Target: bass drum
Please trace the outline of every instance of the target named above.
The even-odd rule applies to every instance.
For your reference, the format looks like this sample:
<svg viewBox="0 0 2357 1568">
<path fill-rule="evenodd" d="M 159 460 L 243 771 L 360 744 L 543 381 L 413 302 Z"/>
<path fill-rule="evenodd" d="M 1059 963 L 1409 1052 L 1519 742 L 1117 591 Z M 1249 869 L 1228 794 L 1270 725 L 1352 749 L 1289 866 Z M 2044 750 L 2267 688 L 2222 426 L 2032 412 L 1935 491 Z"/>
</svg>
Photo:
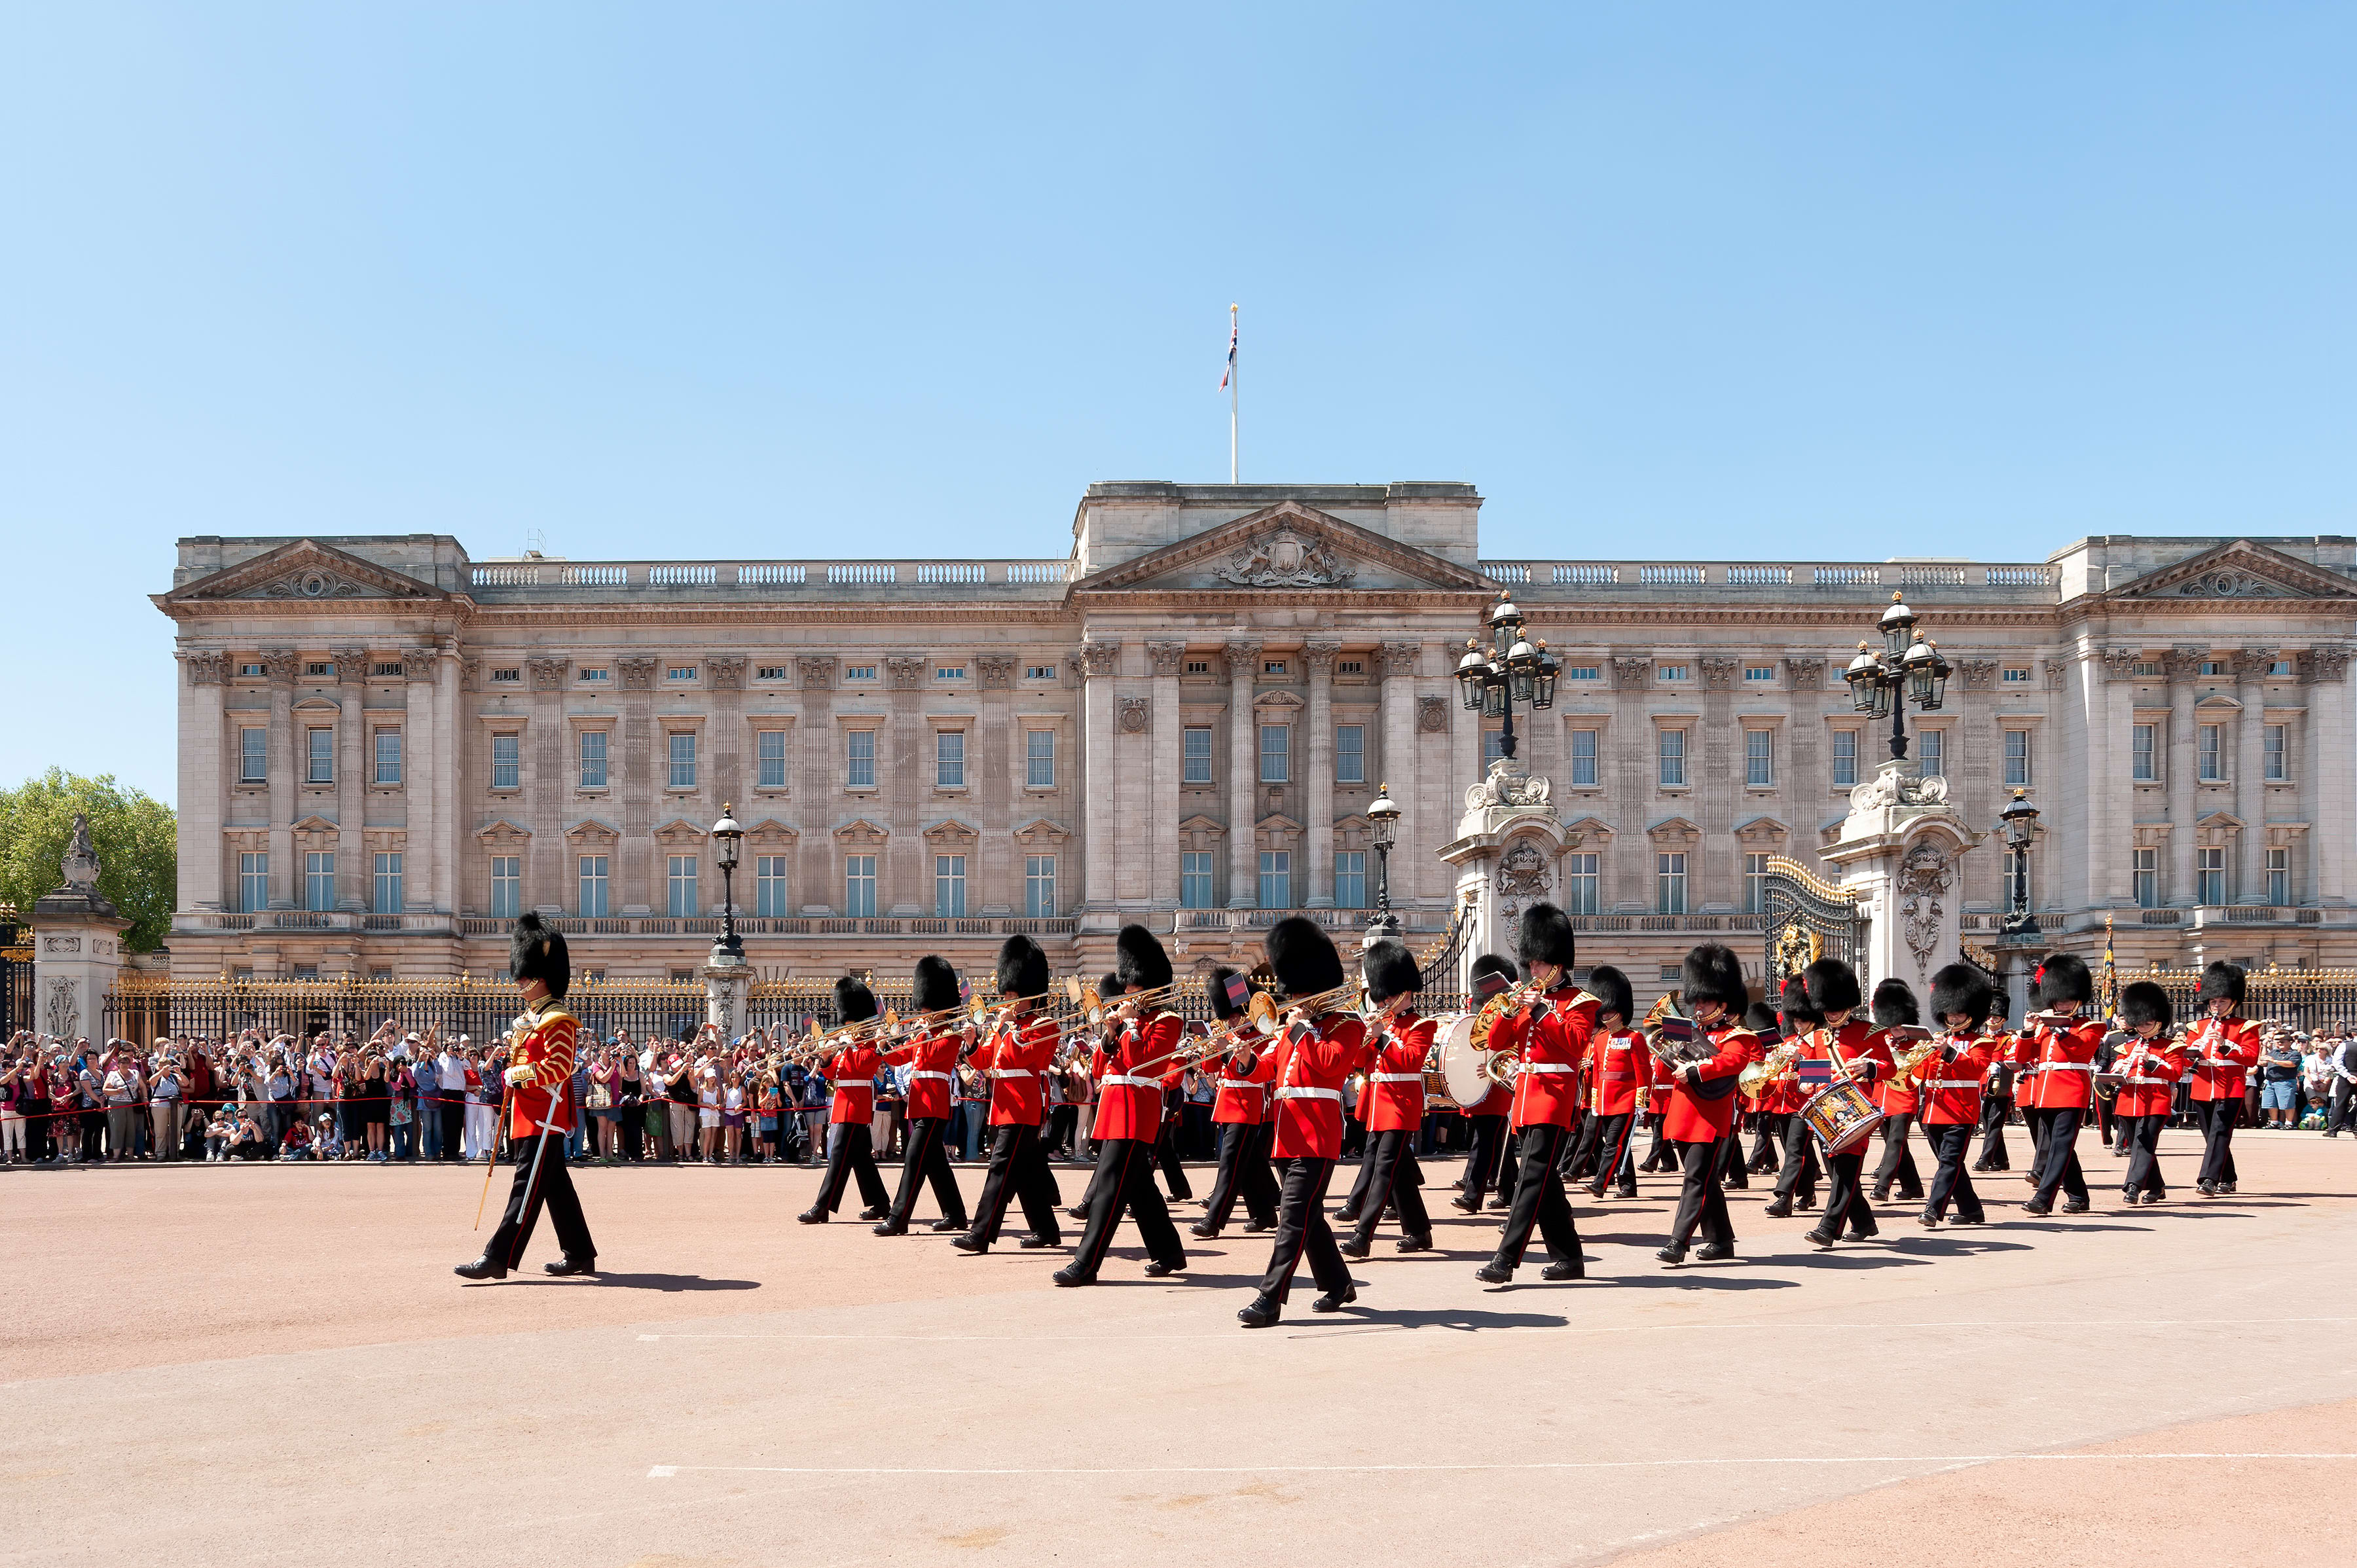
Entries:
<svg viewBox="0 0 2357 1568">
<path fill-rule="evenodd" d="M 1830 1155 L 1848 1154 L 1863 1144 L 1884 1120 L 1884 1113 L 1857 1081 L 1841 1078 L 1817 1091 L 1802 1106 L 1799 1115 Z"/>
<path fill-rule="evenodd" d="M 1465 1112 L 1480 1104 L 1496 1087 L 1483 1071 L 1491 1054 L 1475 1043 L 1478 1015 L 1462 1013 L 1440 1015 L 1424 1069 L 1427 1102 Z"/>
</svg>

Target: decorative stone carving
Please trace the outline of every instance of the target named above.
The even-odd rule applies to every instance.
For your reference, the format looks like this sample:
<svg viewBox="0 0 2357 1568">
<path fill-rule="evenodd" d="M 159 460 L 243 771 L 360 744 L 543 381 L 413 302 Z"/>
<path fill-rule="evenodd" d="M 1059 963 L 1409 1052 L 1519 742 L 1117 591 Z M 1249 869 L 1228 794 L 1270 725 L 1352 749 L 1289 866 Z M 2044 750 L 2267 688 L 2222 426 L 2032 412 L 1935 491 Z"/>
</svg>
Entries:
<svg viewBox="0 0 2357 1568">
<path fill-rule="evenodd" d="M 341 575 L 311 568 L 267 584 L 243 596 L 282 599 L 339 599 L 381 596 L 378 591 Z"/>
<path fill-rule="evenodd" d="M 81 940 L 79 935 L 49 935 L 44 938 L 43 951 L 57 954 L 79 953 L 81 949 Z"/>
<path fill-rule="evenodd" d="M 190 685 L 196 687 L 224 684 L 228 671 L 228 655 L 218 651 L 194 651 L 184 656 Z"/>
<path fill-rule="evenodd" d="M 2046 690 L 2050 692 L 2061 692 L 2064 688 L 2067 666 L 2060 661 L 2050 660 L 2043 661 Z"/>
<path fill-rule="evenodd" d="M 743 656 L 731 654 L 707 655 L 704 663 L 711 688 L 716 691 L 742 691 L 747 660 Z"/>
<path fill-rule="evenodd" d="M 2163 660 L 2166 674 L 2171 682 L 2190 682 L 2199 678 L 2201 666 L 2209 657 L 2208 650 L 2189 645 L 2179 645 L 2172 648 Z"/>
<path fill-rule="evenodd" d="M 438 656 L 434 649 L 404 649 L 401 653 L 404 681 L 412 682 L 430 682 L 434 677 Z"/>
<path fill-rule="evenodd" d="M 356 648 L 340 648 L 330 650 L 339 684 L 357 684 L 364 682 L 369 672 L 369 656 L 366 650 Z"/>
<path fill-rule="evenodd" d="M 2107 647 L 2099 650 L 2104 668 L 2104 676 L 2107 682 L 2134 679 L 2134 665 L 2140 661 L 2140 650 L 2134 649 Z"/>
<path fill-rule="evenodd" d="M 1537 843 L 1526 837 L 1516 841 L 1500 860 L 1494 882 L 1499 908 L 1503 919 L 1518 919 L 1525 903 L 1543 901 L 1548 897 L 1550 880 L 1546 856 Z"/>
<path fill-rule="evenodd" d="M 282 648 L 264 650 L 262 658 L 265 677 L 274 684 L 291 684 L 299 668 L 299 663 L 294 650 Z"/>
<path fill-rule="evenodd" d="M 799 656 L 796 660 L 801 686 L 805 689 L 824 689 L 832 685 L 837 661 L 832 657 L 821 656 Z"/>
<path fill-rule="evenodd" d="M 1340 643 L 1332 641 L 1310 641 L 1304 644 L 1304 660 L 1311 673 L 1321 678 L 1331 677 L 1334 662 L 1340 650 Z"/>
<path fill-rule="evenodd" d="M 896 655 L 884 657 L 883 662 L 886 666 L 888 689 L 898 691 L 912 691 L 920 688 L 927 661 L 922 655 Z"/>
<path fill-rule="evenodd" d="M 1149 640 L 1146 644 L 1153 674 L 1157 677 L 1177 676 L 1183 671 L 1186 646 L 1183 642 L 1157 641 Z"/>
<path fill-rule="evenodd" d="M 660 661 L 653 657 L 632 656 L 618 658 L 615 662 L 625 691 L 651 691 L 654 675 Z"/>
<path fill-rule="evenodd" d="M 1146 697 L 1123 697 L 1117 701 L 1117 720 L 1120 730 L 1125 733 L 1143 733 L 1148 726 L 1150 716 L 1150 702 Z"/>
<path fill-rule="evenodd" d="M 1903 940 L 1917 966 L 1919 987 L 1926 983 L 1944 918 L 1943 903 L 1954 880 L 1953 864 L 1944 846 L 1929 836 L 1913 844 L 1900 860 L 1897 877 Z"/>
<path fill-rule="evenodd" d="M 2265 648 L 2244 648 L 2235 651 L 2232 657 L 2231 665 L 2237 682 L 2251 682 L 2265 681 L 2276 656 L 2275 650 Z"/>
<path fill-rule="evenodd" d="M 1786 663 L 1788 677 L 1792 690 L 1796 692 L 1814 692 L 1823 690 L 1825 660 L 1819 659 L 1787 659 Z"/>
<path fill-rule="evenodd" d="M 1421 645 L 1412 641 L 1388 641 L 1379 645 L 1376 653 L 1380 673 L 1384 678 L 1414 678 Z"/>
<path fill-rule="evenodd" d="M 1616 688 L 1625 690 L 1641 689 L 1651 681 L 1653 664 L 1651 654 L 1630 656 L 1614 656 L 1611 660 L 1615 674 Z"/>
<path fill-rule="evenodd" d="M 1699 660 L 1706 691 L 1732 691 L 1740 667 L 1740 660 L 1720 657 L 1706 657 Z"/>
<path fill-rule="evenodd" d="M 1890 805 L 1928 807 L 1944 805 L 1948 798 L 1948 779 L 1944 774 L 1926 778 L 1902 771 L 1885 768 L 1853 789 L 1850 794 L 1850 810 L 1853 813 Z"/>
<path fill-rule="evenodd" d="M 1419 695 L 1417 699 L 1416 732 L 1424 734 L 1441 734 L 1447 730 L 1447 699 L 1435 695 Z"/>
<path fill-rule="evenodd" d="M 44 1030 L 52 1036 L 70 1040 L 78 1036 L 80 1015 L 75 980 L 65 976 L 51 977 L 44 1014 Z"/>
<path fill-rule="evenodd" d="M 92 893 L 102 867 L 90 836 L 87 812 L 76 811 L 69 848 L 61 861 L 62 886 L 59 891 L 85 896 Z"/>
<path fill-rule="evenodd" d="M 1998 666 L 1994 660 L 1961 660 L 1957 667 L 1965 693 L 1986 693 L 1994 691 L 1998 672 Z"/>
<path fill-rule="evenodd" d="M 560 659 L 533 659 L 527 661 L 533 691 L 543 693 L 560 692 L 564 689 L 569 668 L 569 660 Z"/>
<path fill-rule="evenodd" d="M 2231 568 L 2222 568 L 2199 574 L 2165 590 L 2169 596 L 2206 598 L 2271 598 L 2294 596 L 2291 590 L 2247 571 Z"/>
<path fill-rule="evenodd" d="M 1266 589 L 1337 587 L 1347 584 L 1355 574 L 1331 547 L 1284 523 L 1271 532 L 1240 546 L 1213 570 L 1222 580 L 1236 585 Z"/>
<path fill-rule="evenodd" d="M 2303 661 L 2305 681 L 2310 684 L 2341 682 L 2344 678 L 2351 650 L 2344 645 L 2318 645 L 2309 650 Z"/>
<path fill-rule="evenodd" d="M 1519 758 L 1501 757 L 1493 762 L 1486 777 L 1468 789 L 1465 800 L 1468 812 L 1498 807 L 1543 808 L 1550 805 L 1552 789 L 1551 781 L 1544 777 L 1529 775 Z"/>
<path fill-rule="evenodd" d="M 1232 681 L 1249 682 L 1257 675 L 1264 645 L 1257 641 L 1236 640 L 1228 642 L 1223 646 L 1222 652 Z"/>
<path fill-rule="evenodd" d="M 1013 656 L 1002 654 L 984 654 L 975 656 L 974 661 L 980 688 L 984 690 L 1010 689 L 1017 660 Z"/>
<path fill-rule="evenodd" d="M 1068 661 L 1071 668 L 1084 680 L 1093 676 L 1111 676 L 1117 672 L 1120 644 L 1116 641 L 1090 640 L 1082 643 L 1069 656 Z"/>
</svg>

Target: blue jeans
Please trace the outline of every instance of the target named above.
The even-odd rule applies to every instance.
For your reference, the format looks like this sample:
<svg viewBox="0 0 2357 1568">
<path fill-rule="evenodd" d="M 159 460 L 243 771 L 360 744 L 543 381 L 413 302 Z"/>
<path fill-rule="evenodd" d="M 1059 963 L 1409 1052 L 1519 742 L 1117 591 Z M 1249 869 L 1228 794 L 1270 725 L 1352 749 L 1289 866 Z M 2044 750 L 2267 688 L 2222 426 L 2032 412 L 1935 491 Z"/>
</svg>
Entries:
<svg viewBox="0 0 2357 1568">
<path fill-rule="evenodd" d="M 416 1109 L 420 1157 L 430 1160 L 439 1157 L 441 1150 L 439 1099 L 421 1096 Z"/>
<path fill-rule="evenodd" d="M 2261 1090 L 2261 1109 L 2266 1111 L 2291 1111 L 2294 1107 L 2294 1095 L 2297 1080 L 2288 1079 L 2278 1080 L 2272 1079 L 2263 1080 Z"/>
<path fill-rule="evenodd" d="M 391 1159 L 405 1160 L 411 1157 L 415 1124 L 414 1121 L 407 1123 L 392 1123 L 389 1128 L 388 1155 Z"/>
</svg>

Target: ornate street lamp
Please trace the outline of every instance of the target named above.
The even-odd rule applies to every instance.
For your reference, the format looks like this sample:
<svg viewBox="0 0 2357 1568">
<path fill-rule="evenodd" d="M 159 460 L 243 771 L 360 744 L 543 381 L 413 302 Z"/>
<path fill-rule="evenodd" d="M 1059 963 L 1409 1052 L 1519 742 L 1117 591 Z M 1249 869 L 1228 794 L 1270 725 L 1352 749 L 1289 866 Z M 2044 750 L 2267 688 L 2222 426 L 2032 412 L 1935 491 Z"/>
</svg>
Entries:
<svg viewBox="0 0 2357 1568">
<path fill-rule="evenodd" d="M 1878 718 L 1889 715 L 1892 726 L 1889 744 L 1891 757 L 1903 760 L 1909 752 L 1904 714 L 1910 703 L 1923 713 L 1938 711 L 1943 704 L 1945 685 L 1953 669 L 1933 640 L 1918 635 L 1919 618 L 1895 592 L 1890 604 L 1878 622 L 1885 645 L 1879 652 L 1864 640 L 1843 674 L 1852 692 L 1854 710 Z"/>
<path fill-rule="evenodd" d="M 2035 938 L 2040 931 L 2030 904 L 2029 872 L 2030 848 L 2036 832 L 2040 812 L 2027 798 L 2027 789 L 2016 789 L 1999 821 L 2006 836 L 2010 865 L 2008 909 L 2000 925 L 2007 937 Z"/>
<path fill-rule="evenodd" d="M 1502 755 L 1509 759 L 1516 756 L 1517 742 L 1513 726 L 1513 708 L 1519 703 L 1537 711 L 1553 707 L 1559 668 L 1542 639 L 1534 643 L 1524 637 L 1524 617 L 1504 590 L 1486 617 L 1493 648 L 1485 656 L 1477 639 L 1469 639 L 1457 670 L 1464 708 L 1502 720 L 1501 742 Z"/>
<path fill-rule="evenodd" d="M 714 950 L 715 962 L 742 963 L 743 958 L 742 944 L 734 922 L 733 872 L 738 865 L 744 831 L 733 817 L 733 806 L 724 802 L 722 816 L 709 831 L 715 845 L 716 859 L 724 875 L 724 931 Z"/>
<path fill-rule="evenodd" d="M 1377 885 L 1377 914 L 1371 922 L 1366 940 L 1367 946 L 1388 937 L 1396 940 L 1400 926 L 1391 911 L 1388 895 L 1388 854 L 1396 839 L 1397 827 L 1403 813 L 1389 795 L 1387 783 L 1379 784 L 1378 797 L 1365 811 L 1378 860 Z"/>
</svg>

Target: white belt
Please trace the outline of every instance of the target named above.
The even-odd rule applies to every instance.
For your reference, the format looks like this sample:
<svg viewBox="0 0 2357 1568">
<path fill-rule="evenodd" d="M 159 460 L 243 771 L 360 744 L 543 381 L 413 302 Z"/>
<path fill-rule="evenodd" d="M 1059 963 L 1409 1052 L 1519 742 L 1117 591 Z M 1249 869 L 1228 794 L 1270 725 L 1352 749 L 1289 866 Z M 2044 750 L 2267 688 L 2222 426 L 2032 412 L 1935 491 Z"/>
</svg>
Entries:
<svg viewBox="0 0 2357 1568">
<path fill-rule="evenodd" d="M 2163 1078 L 2133 1076 L 2124 1079 L 2125 1084 L 2132 1085 L 2158 1086 L 2173 1084 L 2176 1080 Z"/>
<path fill-rule="evenodd" d="M 2092 1072 L 2095 1070 L 2093 1063 L 2065 1062 L 2040 1063 L 2036 1070 L 2062 1070 Z"/>
<path fill-rule="evenodd" d="M 1160 1090 L 1162 1083 L 1159 1078 L 1133 1075 L 1109 1074 L 1098 1081 L 1106 1086 L 1117 1085 L 1138 1089 Z"/>
<path fill-rule="evenodd" d="M 909 1076 L 912 1081 L 920 1080 L 934 1080 L 945 1082 L 952 1081 L 952 1074 L 945 1072 L 924 1070 L 911 1070 Z"/>
<path fill-rule="evenodd" d="M 1961 1079 L 1930 1079 L 1923 1080 L 1925 1087 L 1934 1089 L 1969 1089 L 1980 1087 L 1982 1080 L 1976 1078 Z"/>
<path fill-rule="evenodd" d="M 1309 1099 L 1340 1101 L 1341 1097 L 1339 1090 L 1332 1089 L 1303 1087 L 1279 1088 L 1275 1092 L 1278 1100 Z"/>
<path fill-rule="evenodd" d="M 988 1076 L 995 1079 L 1028 1079 L 1036 1076 L 1035 1069 L 994 1068 L 988 1070 Z"/>
<path fill-rule="evenodd" d="M 1372 1081 L 1383 1082 L 1422 1083 L 1423 1079 L 1423 1073 L 1412 1073 L 1377 1072 L 1370 1075 Z"/>
<path fill-rule="evenodd" d="M 1524 1061 L 1521 1063 L 1519 1070 L 1529 1073 L 1573 1074 L 1578 1070 L 1577 1064 L 1565 1064 Z"/>
<path fill-rule="evenodd" d="M 1265 1087 L 1256 1080 L 1222 1078 L 1217 1080 L 1217 1087 L 1222 1090 L 1241 1090 Z"/>
</svg>

